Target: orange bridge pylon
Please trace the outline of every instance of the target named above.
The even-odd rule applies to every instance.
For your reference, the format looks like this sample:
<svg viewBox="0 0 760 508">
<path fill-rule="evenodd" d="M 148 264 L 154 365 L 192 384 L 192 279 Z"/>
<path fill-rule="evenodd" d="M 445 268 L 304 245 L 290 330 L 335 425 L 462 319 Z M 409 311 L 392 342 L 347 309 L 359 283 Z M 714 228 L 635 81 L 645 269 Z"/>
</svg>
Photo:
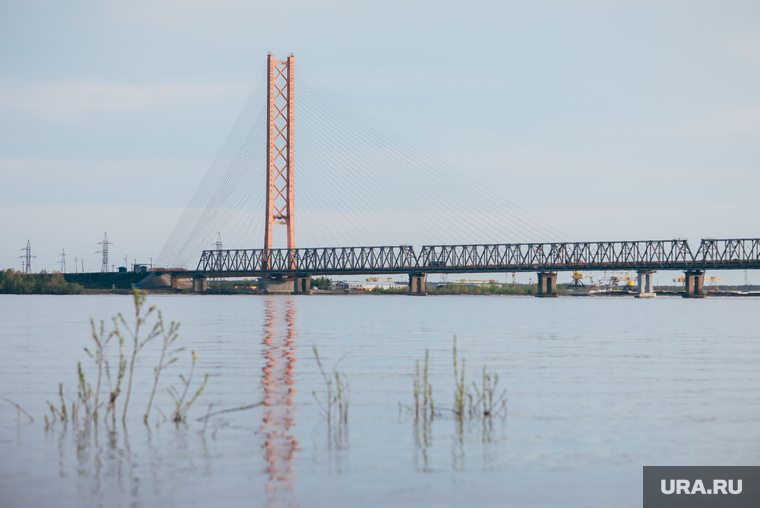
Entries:
<svg viewBox="0 0 760 508">
<path fill-rule="evenodd" d="M 294 58 L 292 54 L 284 61 L 276 61 L 274 55 L 270 53 L 268 57 L 267 117 L 268 121 L 267 134 L 267 179 L 266 202 L 266 223 L 264 249 L 272 249 L 272 240 L 273 228 L 275 224 L 287 226 L 287 249 L 292 250 L 296 248 L 295 242 L 293 164 L 293 134 Z"/>
</svg>

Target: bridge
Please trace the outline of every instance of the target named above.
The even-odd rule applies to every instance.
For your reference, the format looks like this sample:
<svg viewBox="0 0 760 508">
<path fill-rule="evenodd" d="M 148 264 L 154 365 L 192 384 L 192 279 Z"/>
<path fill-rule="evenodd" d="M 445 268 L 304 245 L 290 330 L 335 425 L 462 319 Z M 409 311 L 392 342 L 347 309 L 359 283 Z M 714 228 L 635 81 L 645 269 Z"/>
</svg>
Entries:
<svg viewBox="0 0 760 508">
<path fill-rule="evenodd" d="M 293 55 L 279 62 L 270 54 L 267 59 L 266 99 L 266 121 L 261 123 L 260 130 L 266 132 L 266 143 L 262 145 L 266 160 L 264 171 L 266 183 L 262 185 L 265 192 L 264 249 L 222 249 L 220 240 L 216 249 L 202 249 L 196 268 L 188 270 L 163 270 L 171 275 L 173 288 L 180 278 L 193 278 L 195 291 L 205 291 L 208 278 L 241 277 L 260 277 L 263 290 L 278 292 L 309 293 L 309 278 L 313 276 L 404 274 L 409 275 L 409 294 L 425 294 L 426 275 L 437 273 L 469 273 L 534 272 L 538 274 L 538 297 L 556 296 L 557 272 L 587 270 L 638 271 L 638 297 L 654 297 L 652 274 L 659 270 L 679 270 L 685 273 L 685 297 L 704 297 L 704 274 L 706 270 L 760 269 L 760 239 L 703 239 L 696 251 L 692 251 L 686 240 L 591 242 L 529 242 L 444 245 L 423 245 L 417 252 L 412 245 L 385 246 L 297 248 L 296 244 L 294 202 L 294 118 L 295 65 Z M 208 202 L 204 211 L 195 220 L 183 217 L 172 238 L 185 239 L 199 230 L 209 231 L 208 225 L 219 213 L 221 195 L 234 193 L 237 189 L 228 183 L 216 196 L 202 198 Z M 242 158 L 239 152 L 229 164 L 237 173 L 224 175 L 225 181 L 232 181 L 240 173 L 250 172 L 250 168 L 237 162 Z M 393 145 L 386 146 L 391 136 L 382 130 L 383 144 L 369 150 L 362 146 L 362 157 L 384 150 L 399 150 Z M 286 248 L 272 248 L 276 226 L 286 226 Z M 406 153 L 396 164 L 410 160 L 410 170 L 425 171 L 425 166 L 413 159 L 419 155 Z M 534 218 L 522 216 L 529 233 L 537 232 L 541 226 Z M 172 251 L 171 239 L 164 251 Z M 330 122 L 321 122 L 318 127 L 323 128 Z M 477 226 L 465 226 L 478 232 Z M 257 131 L 255 126 L 248 135 Z"/>
<path fill-rule="evenodd" d="M 694 253 L 686 240 L 552 243 L 520 244 L 423 246 L 418 254 L 412 246 L 385 246 L 325 248 L 204 250 L 195 270 L 170 272 L 174 278 L 189 277 L 199 280 L 208 278 L 233 277 L 292 278 L 294 292 L 307 292 L 306 281 L 312 276 L 408 274 L 410 278 L 410 292 L 424 292 L 426 274 L 438 273 L 461 273 L 536 272 L 539 276 L 539 294 L 556 294 L 556 273 L 562 271 L 597 270 L 635 270 L 644 276 L 638 293 L 646 294 L 646 277 L 657 270 L 683 270 L 694 296 L 703 294 L 704 271 L 709 269 L 732 270 L 760 269 L 760 239 L 704 239 Z"/>
</svg>

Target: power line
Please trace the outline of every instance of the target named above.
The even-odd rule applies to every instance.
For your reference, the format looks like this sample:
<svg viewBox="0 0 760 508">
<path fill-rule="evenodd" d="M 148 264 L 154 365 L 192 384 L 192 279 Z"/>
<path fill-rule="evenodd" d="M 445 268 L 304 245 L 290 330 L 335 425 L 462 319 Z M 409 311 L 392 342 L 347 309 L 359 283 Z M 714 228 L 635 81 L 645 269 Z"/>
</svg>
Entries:
<svg viewBox="0 0 760 508">
<path fill-rule="evenodd" d="M 294 80 L 295 98 L 294 172 L 296 213 L 300 241 L 298 245 L 313 243 L 312 247 L 323 247 L 341 242 L 347 245 L 371 245 L 541 242 L 556 241 L 566 236 L 460 171 L 448 165 L 365 112 L 300 68 Z M 261 78 L 157 259 L 159 266 L 188 266 L 217 238 L 217 250 L 221 249 L 222 233 L 228 247 L 249 248 L 260 247 L 265 229 L 265 212 L 267 130 L 264 85 Z M 281 235 L 275 235 L 275 240 L 282 242 Z"/>
</svg>

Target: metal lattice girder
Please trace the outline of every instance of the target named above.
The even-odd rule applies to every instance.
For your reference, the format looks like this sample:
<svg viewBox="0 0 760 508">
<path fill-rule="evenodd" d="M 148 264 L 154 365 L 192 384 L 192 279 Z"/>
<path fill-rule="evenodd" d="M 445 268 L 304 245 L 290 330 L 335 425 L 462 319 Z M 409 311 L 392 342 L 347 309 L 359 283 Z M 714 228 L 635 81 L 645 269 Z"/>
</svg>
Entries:
<svg viewBox="0 0 760 508">
<path fill-rule="evenodd" d="M 418 260 L 419 266 L 429 272 L 454 270 L 471 271 L 548 271 L 636 269 L 678 269 L 692 266 L 693 257 L 686 241 L 682 240 L 665 241 L 621 242 L 594 242 L 476 245 L 448 246 L 424 246 Z"/>
<path fill-rule="evenodd" d="M 518 272 L 592 270 L 694 270 L 715 269 L 760 269 L 760 239 L 735 239 L 715 240 L 703 240 L 694 255 L 686 240 L 502 244 L 423 246 L 418 256 L 411 246 L 346 247 L 301 249 L 266 249 L 204 250 L 196 271 L 211 275 L 244 274 L 255 276 L 308 274 L 325 275 L 420 273 Z"/>
<path fill-rule="evenodd" d="M 223 274 L 227 273 L 268 274 L 327 273 L 405 273 L 416 266 L 416 255 L 411 247 L 386 247 L 358 247 L 299 249 L 251 249 L 207 250 L 203 252 L 197 268 L 198 272 Z"/>
<path fill-rule="evenodd" d="M 760 262 L 760 239 L 706 239 L 701 241 L 700 247 L 695 256 L 696 267 L 701 269 L 712 268 L 729 269 L 733 268 L 738 269 L 747 269 L 756 268 Z"/>
</svg>

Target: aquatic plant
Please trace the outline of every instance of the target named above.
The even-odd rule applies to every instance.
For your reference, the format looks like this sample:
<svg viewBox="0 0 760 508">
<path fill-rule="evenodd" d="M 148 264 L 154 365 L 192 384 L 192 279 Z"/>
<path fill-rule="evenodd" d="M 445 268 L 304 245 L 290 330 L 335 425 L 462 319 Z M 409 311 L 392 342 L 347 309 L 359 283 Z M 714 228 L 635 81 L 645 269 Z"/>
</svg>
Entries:
<svg viewBox="0 0 760 508">
<path fill-rule="evenodd" d="M 202 421 L 206 422 L 212 417 L 222 414 L 233 412 L 242 411 L 254 408 L 263 405 L 265 401 L 261 401 L 256 403 L 244 406 L 211 412 L 212 407 L 213 409 L 213 404 L 210 404 L 206 415 L 198 418 L 197 417 L 196 421 Z"/>
<path fill-rule="evenodd" d="M 154 378 L 154 382 L 146 412 L 144 416 L 144 423 L 148 424 L 149 415 L 159 380 L 162 370 L 180 359 L 174 355 L 186 349 L 183 347 L 169 352 L 169 357 L 165 363 L 166 356 L 168 347 L 173 344 L 179 336 L 177 332 L 181 323 L 172 321 L 168 332 L 165 328 L 161 311 L 159 309 L 158 314 L 158 324 L 160 333 L 163 339 L 161 354 L 158 364 L 154 369 L 155 374 Z"/>
<path fill-rule="evenodd" d="M 465 417 L 473 418 L 490 417 L 496 414 L 506 415 L 506 389 L 499 393 L 497 389 L 499 381 L 498 374 L 488 372 L 487 367 L 483 365 L 481 387 L 472 380 L 472 388 L 465 382 L 465 359 L 458 356 L 457 338 L 454 334 L 452 353 L 455 386 L 453 403 L 450 411 L 460 420 Z M 424 370 L 420 371 L 420 360 L 416 360 L 413 389 L 414 407 L 405 406 L 414 414 L 415 418 L 440 416 L 440 412 L 436 412 L 433 400 L 433 388 L 428 379 L 429 357 L 429 350 L 425 350 Z M 404 406 L 399 401 L 399 412 L 403 411 Z"/>
<path fill-rule="evenodd" d="M 133 287 L 133 292 L 135 311 L 135 325 L 133 331 L 129 326 L 120 312 L 117 316 L 119 320 L 114 319 L 114 323 L 116 328 L 113 333 L 120 338 L 125 338 L 119 326 L 119 322 L 124 327 L 131 338 L 133 342 L 133 347 L 130 365 L 129 366 L 129 378 L 128 378 L 126 399 L 122 416 L 122 421 L 125 422 L 127 417 L 134 375 L 134 369 L 137 355 L 142 348 L 159 334 L 159 323 L 157 322 L 145 338 L 141 342 L 139 336 L 141 325 L 145 322 L 152 312 L 156 310 L 156 305 L 151 306 L 147 312 L 143 313 L 143 307 L 145 303 L 146 295 Z"/>
<path fill-rule="evenodd" d="M 79 406 L 84 405 L 86 421 L 90 419 L 92 412 L 90 402 L 92 395 L 92 390 L 90 384 L 86 382 L 81 362 L 78 362 L 77 366 L 79 382 L 78 393 Z"/>
<path fill-rule="evenodd" d="M 96 346 L 94 355 L 86 346 L 84 350 L 95 363 L 97 368 L 97 380 L 96 389 L 94 393 L 93 419 L 97 422 L 98 416 L 98 412 L 100 407 L 99 400 L 99 396 L 101 388 L 102 375 L 105 357 L 105 349 L 112 336 L 114 336 L 114 331 L 106 336 L 105 334 L 104 323 L 101 319 L 99 333 L 94 321 L 91 317 L 90 321 L 92 329 L 92 336 Z"/>
<path fill-rule="evenodd" d="M 495 397 L 497 386 L 499 381 L 499 377 L 497 373 L 489 374 L 484 364 L 482 376 L 482 393 L 473 380 L 473 387 L 478 398 L 478 402 L 482 402 L 482 415 L 485 417 L 491 417 L 497 412 L 502 411 L 506 416 L 506 394 L 507 390 L 505 388 L 500 394 Z M 472 409 L 473 413 L 480 411 L 476 408 L 480 405 L 476 403 Z"/>
<path fill-rule="evenodd" d="M 421 378 L 420 373 L 420 362 L 416 359 L 416 374 L 414 382 L 414 397 L 415 401 L 414 406 L 415 417 L 419 417 L 420 413 L 427 415 L 428 411 L 432 418 L 435 412 L 433 397 L 432 385 L 428 381 L 429 352 L 426 348 L 425 355 L 424 369 Z M 422 403 L 420 406 L 420 394 L 422 397 Z"/>
<path fill-rule="evenodd" d="M 104 360 L 107 380 L 108 384 L 109 400 L 106 410 L 106 419 L 109 413 L 112 415 L 112 421 L 115 422 L 116 405 L 116 401 L 121 391 L 120 385 L 126 373 L 127 361 L 124 355 L 123 349 L 124 341 L 123 337 L 113 334 L 117 336 L 119 340 L 119 359 L 115 386 L 112 390 L 109 361 L 106 357 Z M 113 318 L 115 328 L 116 326 L 116 318 Z"/>
<path fill-rule="evenodd" d="M 455 385 L 454 400 L 453 410 L 456 415 L 463 416 L 465 409 L 465 400 L 470 397 L 467 392 L 467 388 L 464 381 L 465 375 L 465 359 L 462 359 L 461 372 L 461 376 L 458 374 L 457 343 L 457 336 L 454 334 L 453 341 L 453 361 Z"/>
<path fill-rule="evenodd" d="M 45 416 L 46 425 L 53 423 L 59 419 L 64 422 L 68 421 L 68 417 L 66 407 L 63 397 L 63 384 L 59 382 L 59 393 L 61 404 L 61 409 L 56 408 L 48 399 L 46 402 L 51 412 L 52 418 L 53 418 L 52 422 Z"/>
<path fill-rule="evenodd" d="M 322 415 L 328 422 L 328 429 L 330 429 L 335 419 L 339 429 L 347 427 L 350 401 L 350 388 L 345 374 L 341 377 L 337 370 L 337 367 L 341 360 L 336 363 L 329 375 L 325 371 L 321 362 L 316 345 L 312 347 L 316 361 L 322 377 L 325 383 L 327 395 L 325 404 L 322 403 L 317 395 L 315 390 L 312 391 L 312 395 L 320 408 Z M 337 406 L 337 415 L 333 416 L 333 405 Z M 333 380 L 335 383 L 335 388 L 336 392 L 333 396 Z"/>
<path fill-rule="evenodd" d="M 6 397 L 2 397 L 3 400 L 16 407 L 18 414 L 19 422 L 20 424 L 21 417 L 21 413 L 22 413 L 27 416 L 30 420 L 30 422 L 34 422 L 34 418 L 27 412 L 18 404 L 10 399 Z"/>
<path fill-rule="evenodd" d="M 203 391 L 208 381 L 209 374 L 206 373 L 203 382 L 191 400 L 186 403 L 184 402 L 188 392 L 193 375 L 197 358 L 195 351 L 192 351 L 192 363 L 189 375 L 187 379 L 181 374 L 179 376 L 183 383 L 183 391 L 181 397 L 178 390 L 172 386 L 168 390 L 174 400 L 176 405 L 175 410 L 172 414 L 171 419 L 178 423 L 184 421 L 186 416 L 187 412 Z"/>
<path fill-rule="evenodd" d="M 453 358 L 455 385 L 453 411 L 459 417 L 467 416 L 471 418 L 478 417 L 491 417 L 498 411 L 502 411 L 506 416 L 506 389 L 500 394 L 495 396 L 499 379 L 498 374 L 489 374 L 484 364 L 482 372 L 482 390 L 478 390 L 478 385 L 472 380 L 474 395 L 468 389 L 465 383 L 465 358 L 462 359 L 461 374 L 457 369 L 457 357 L 456 334 L 453 341 Z"/>
<path fill-rule="evenodd" d="M 98 421 L 101 407 L 106 406 L 105 421 L 111 414 L 114 425 L 116 417 L 116 402 L 122 390 L 121 386 L 129 366 L 128 389 L 121 421 L 125 422 L 129 405 L 137 355 L 146 344 L 158 336 L 162 336 L 163 342 L 158 363 L 154 370 L 153 385 L 144 419 L 147 425 L 162 371 L 178 360 L 177 354 L 186 348 L 171 349 L 178 337 L 179 323 L 172 321 L 167 330 L 162 315 L 159 310 L 157 321 L 148 334 L 141 337 L 140 330 L 152 312 L 157 310 L 155 304 L 145 312 L 145 294 L 133 289 L 135 312 L 135 325 L 132 329 L 120 313 L 112 319 L 114 330 L 107 335 L 103 320 L 97 328 L 94 319 L 90 320 L 95 348 L 91 352 L 86 346 L 84 350 L 93 361 L 96 367 L 97 379 L 95 391 L 87 380 L 82 362 L 77 362 L 77 400 L 72 399 L 69 411 L 64 400 L 63 384 L 59 383 L 60 408 L 47 401 L 52 419 L 45 415 L 46 427 L 59 420 L 65 422 L 71 421 L 76 426 L 79 422 L 79 408 L 85 408 L 83 417 L 85 424 Z M 168 390 L 175 399 L 176 407 L 171 417 L 175 422 L 184 421 L 188 411 L 207 385 L 208 374 L 192 398 L 186 402 L 186 398 L 192 381 L 197 355 L 193 351 L 190 372 L 187 379 L 180 375 L 183 384 L 182 394 L 172 386 Z M 116 372 L 113 380 L 106 348 L 112 338 L 117 336 L 119 345 L 119 354 Z M 102 386 L 103 369 L 105 373 L 109 397 L 106 404 L 101 403 L 99 398 Z M 125 336 L 132 340 L 133 346 L 130 363 L 124 355 Z"/>
</svg>

